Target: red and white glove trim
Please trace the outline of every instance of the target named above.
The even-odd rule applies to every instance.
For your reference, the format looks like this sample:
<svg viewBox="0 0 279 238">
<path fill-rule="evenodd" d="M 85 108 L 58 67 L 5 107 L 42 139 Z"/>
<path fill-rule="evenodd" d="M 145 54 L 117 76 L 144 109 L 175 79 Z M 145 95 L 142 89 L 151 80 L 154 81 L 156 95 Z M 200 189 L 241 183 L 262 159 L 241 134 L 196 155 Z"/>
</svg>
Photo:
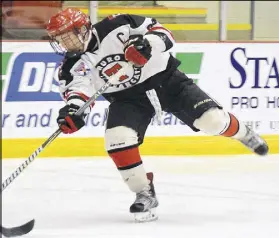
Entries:
<svg viewBox="0 0 279 238">
<path fill-rule="evenodd" d="M 141 53 L 137 51 L 133 45 L 132 45 L 128 47 L 125 52 L 125 56 L 126 60 L 130 61 L 136 64 L 137 65 L 141 66 L 145 65 L 148 61 Z"/>
<path fill-rule="evenodd" d="M 78 131 L 78 129 L 75 125 L 70 116 L 66 116 L 65 119 L 65 120 L 70 127 L 69 127 L 65 125 L 61 125 L 60 127 L 63 132 L 63 133 L 68 134 L 74 133 L 74 132 Z"/>
</svg>

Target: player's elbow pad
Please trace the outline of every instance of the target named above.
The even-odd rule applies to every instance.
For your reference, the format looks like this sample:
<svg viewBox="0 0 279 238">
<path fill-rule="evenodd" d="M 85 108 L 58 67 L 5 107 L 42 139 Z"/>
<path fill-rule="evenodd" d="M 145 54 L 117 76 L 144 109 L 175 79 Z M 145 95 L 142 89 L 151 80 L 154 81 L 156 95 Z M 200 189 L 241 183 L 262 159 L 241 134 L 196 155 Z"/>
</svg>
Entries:
<svg viewBox="0 0 279 238">
<path fill-rule="evenodd" d="M 155 51 L 160 53 L 163 52 L 170 50 L 174 45 L 174 40 L 168 36 L 164 33 L 162 32 L 152 31 L 145 34 L 144 38 L 147 39 L 154 50 Z"/>
</svg>

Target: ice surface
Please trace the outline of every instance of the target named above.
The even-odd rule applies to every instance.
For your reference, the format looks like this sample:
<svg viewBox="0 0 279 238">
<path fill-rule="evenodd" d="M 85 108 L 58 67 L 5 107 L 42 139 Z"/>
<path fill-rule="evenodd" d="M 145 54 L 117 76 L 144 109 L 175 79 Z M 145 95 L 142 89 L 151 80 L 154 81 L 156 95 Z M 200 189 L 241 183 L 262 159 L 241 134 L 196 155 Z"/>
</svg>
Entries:
<svg viewBox="0 0 279 238">
<path fill-rule="evenodd" d="M 262 158 L 252 155 L 243 156 L 209 157 L 143 157 L 146 170 L 155 172 L 155 186 L 160 204 L 158 208 L 159 220 L 154 222 L 140 224 L 134 223 L 133 217 L 129 212 L 129 207 L 135 198 L 122 181 L 120 176 L 113 163 L 109 158 L 102 158 L 36 159 L 3 193 L 3 225 L 7 227 L 23 224 L 32 218 L 36 219 L 34 231 L 23 237 L 50 238 L 174 238 L 279 238 L 279 155 L 272 155 Z M 9 176 L 25 159 L 3 160 L 2 178 Z"/>
</svg>

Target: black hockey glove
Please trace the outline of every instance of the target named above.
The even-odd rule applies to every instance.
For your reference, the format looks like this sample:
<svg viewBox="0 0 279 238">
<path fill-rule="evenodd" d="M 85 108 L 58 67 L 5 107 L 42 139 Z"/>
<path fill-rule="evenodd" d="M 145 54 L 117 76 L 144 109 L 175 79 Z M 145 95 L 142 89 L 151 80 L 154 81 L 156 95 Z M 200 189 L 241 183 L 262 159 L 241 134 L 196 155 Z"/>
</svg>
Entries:
<svg viewBox="0 0 279 238">
<path fill-rule="evenodd" d="M 151 57 L 151 46 L 148 40 L 143 38 L 143 36 L 135 36 L 137 37 L 130 38 L 126 44 L 125 45 L 124 49 L 125 59 L 128 61 L 132 62 L 135 66 L 140 67 L 144 66 L 148 61 Z"/>
<path fill-rule="evenodd" d="M 57 119 L 57 124 L 58 122 L 59 127 L 64 134 L 70 134 L 75 132 L 82 128 L 85 124 L 84 118 L 85 118 L 84 114 L 78 116 L 74 114 L 79 108 L 79 106 L 72 104 L 65 106 L 59 110 L 59 115 Z"/>
</svg>

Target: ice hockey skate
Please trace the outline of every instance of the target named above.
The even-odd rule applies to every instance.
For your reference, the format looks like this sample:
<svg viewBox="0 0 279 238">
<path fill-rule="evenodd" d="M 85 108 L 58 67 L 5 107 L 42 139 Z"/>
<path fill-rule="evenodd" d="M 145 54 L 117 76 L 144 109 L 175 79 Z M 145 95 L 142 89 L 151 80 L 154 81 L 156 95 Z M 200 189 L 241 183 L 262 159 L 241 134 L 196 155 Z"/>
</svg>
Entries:
<svg viewBox="0 0 279 238">
<path fill-rule="evenodd" d="M 241 140 L 240 140 L 244 145 L 257 154 L 262 156 L 267 154 L 268 152 L 268 146 L 265 140 L 253 131 L 247 126 L 246 125 L 247 131 L 247 133 L 245 137 Z"/>
<path fill-rule="evenodd" d="M 159 204 L 156 195 L 153 183 L 153 173 L 147 173 L 147 176 L 150 181 L 150 184 L 145 187 L 142 191 L 136 194 L 136 198 L 135 202 L 131 205 L 130 210 L 130 212 L 134 214 L 135 221 L 138 222 L 148 222 L 153 221 L 158 219 L 158 217 L 156 213 L 156 208 Z"/>
</svg>

